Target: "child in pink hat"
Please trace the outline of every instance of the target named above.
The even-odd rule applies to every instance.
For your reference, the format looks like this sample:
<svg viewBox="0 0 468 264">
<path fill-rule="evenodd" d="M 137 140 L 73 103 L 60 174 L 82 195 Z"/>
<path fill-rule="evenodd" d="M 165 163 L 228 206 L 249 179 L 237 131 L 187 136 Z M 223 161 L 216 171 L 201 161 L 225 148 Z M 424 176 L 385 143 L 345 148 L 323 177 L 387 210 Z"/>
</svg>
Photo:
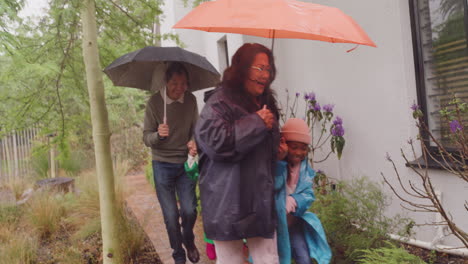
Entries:
<svg viewBox="0 0 468 264">
<path fill-rule="evenodd" d="M 330 263 L 331 257 L 331 251 L 326 239 L 324 231 L 320 221 L 316 215 L 308 210 L 315 198 L 312 186 L 315 175 L 315 171 L 311 168 L 307 158 L 311 141 L 311 134 L 308 126 L 304 120 L 296 118 L 289 118 L 281 130 L 281 141 L 278 154 L 277 173 L 275 179 L 275 197 L 278 220 L 277 239 L 280 264 L 290 264 L 293 258 L 296 264 L 312 264 L 312 259 L 314 259 L 320 264 L 326 264 Z"/>
</svg>

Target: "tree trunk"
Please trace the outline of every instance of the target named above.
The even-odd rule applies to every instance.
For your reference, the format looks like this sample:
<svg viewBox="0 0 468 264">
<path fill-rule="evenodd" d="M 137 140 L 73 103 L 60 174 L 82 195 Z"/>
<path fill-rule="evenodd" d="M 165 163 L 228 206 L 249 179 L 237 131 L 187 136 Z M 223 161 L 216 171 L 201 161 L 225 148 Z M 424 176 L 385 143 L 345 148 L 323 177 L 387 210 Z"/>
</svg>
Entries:
<svg viewBox="0 0 468 264">
<path fill-rule="evenodd" d="M 93 138 L 95 150 L 96 167 L 99 189 L 100 207 L 103 247 L 103 264 L 123 263 L 121 251 L 120 242 L 117 237 L 118 231 L 115 201 L 114 176 L 110 148 L 110 135 L 108 118 L 108 114 L 105 102 L 104 88 L 97 44 L 97 28 L 95 14 L 95 4 L 94 0 L 85 0 L 83 5 L 82 16 L 83 37 L 82 44 L 88 90 L 89 92 L 92 124 L 93 130 Z"/>
</svg>

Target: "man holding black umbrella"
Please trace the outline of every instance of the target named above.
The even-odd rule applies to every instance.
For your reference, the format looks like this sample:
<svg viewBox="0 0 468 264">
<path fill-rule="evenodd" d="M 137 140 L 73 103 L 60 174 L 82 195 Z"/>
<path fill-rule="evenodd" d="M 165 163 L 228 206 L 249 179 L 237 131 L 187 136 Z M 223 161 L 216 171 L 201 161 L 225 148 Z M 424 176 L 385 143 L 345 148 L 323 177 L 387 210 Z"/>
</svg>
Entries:
<svg viewBox="0 0 468 264">
<path fill-rule="evenodd" d="M 162 209 L 173 255 L 176 264 L 186 263 L 186 254 L 191 262 L 195 263 L 199 261 L 199 253 L 194 243 L 193 227 L 197 218 L 195 189 L 196 181 L 189 178 L 185 172 L 184 164 L 187 159 L 187 154 L 196 155 L 196 146 L 192 139 L 194 126 L 198 118 L 198 112 L 196 100 L 193 94 L 187 90 L 193 91 L 216 86 L 219 82 L 220 74 L 206 58 L 197 54 L 178 47 L 157 47 L 149 46 L 123 55 L 115 60 L 103 70 L 115 86 L 131 87 L 149 91 L 156 92 L 147 103 L 144 123 L 143 140 L 146 145 L 152 149 L 152 163 L 157 195 Z M 177 205 L 176 193 L 180 204 L 180 212 Z M 179 217 L 183 221 L 179 225 Z M 186 252 L 182 246 L 185 245 Z"/>
<path fill-rule="evenodd" d="M 196 181 L 189 178 L 186 173 L 184 167 L 188 152 L 196 153 L 196 146 L 192 143 L 188 144 L 192 139 L 194 126 L 198 118 L 198 110 L 195 96 L 187 90 L 189 85 L 189 73 L 182 63 L 174 62 L 168 66 L 165 75 L 166 89 L 153 95 L 148 102 L 145 113 L 143 139 L 145 144 L 152 149 L 152 163 L 154 180 L 158 199 L 162 210 L 171 247 L 173 251 L 172 255 L 176 264 L 186 264 L 186 253 L 182 245 L 184 245 L 187 252 L 188 259 L 193 263 L 197 263 L 199 259 L 199 253 L 195 245 L 193 229 L 197 216 L 196 206 L 197 204 L 195 192 Z M 180 204 L 180 211 L 177 205 L 176 193 Z M 182 220 L 180 224 L 179 216 Z"/>
</svg>

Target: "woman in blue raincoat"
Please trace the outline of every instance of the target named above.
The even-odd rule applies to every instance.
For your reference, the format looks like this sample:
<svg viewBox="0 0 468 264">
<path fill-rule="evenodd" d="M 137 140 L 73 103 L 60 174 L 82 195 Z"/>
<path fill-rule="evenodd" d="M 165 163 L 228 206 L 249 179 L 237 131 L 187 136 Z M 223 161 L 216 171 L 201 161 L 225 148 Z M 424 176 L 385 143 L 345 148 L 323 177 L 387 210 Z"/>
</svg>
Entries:
<svg viewBox="0 0 468 264">
<path fill-rule="evenodd" d="M 318 217 L 314 213 L 307 211 L 315 199 L 315 196 L 312 188 L 315 172 L 310 166 L 307 160 L 308 146 L 311 142 L 311 138 L 308 127 L 304 120 L 296 118 L 291 118 L 286 122 L 281 131 L 281 139 L 280 148 L 278 156 L 280 160 L 277 164 L 277 174 L 275 180 L 275 194 L 276 208 L 278 216 L 277 239 L 280 264 L 290 264 L 293 258 L 297 264 L 312 264 L 311 258 L 315 259 L 319 264 L 326 264 L 330 263 L 331 257 L 331 250 L 327 242 L 324 230 Z"/>
</svg>

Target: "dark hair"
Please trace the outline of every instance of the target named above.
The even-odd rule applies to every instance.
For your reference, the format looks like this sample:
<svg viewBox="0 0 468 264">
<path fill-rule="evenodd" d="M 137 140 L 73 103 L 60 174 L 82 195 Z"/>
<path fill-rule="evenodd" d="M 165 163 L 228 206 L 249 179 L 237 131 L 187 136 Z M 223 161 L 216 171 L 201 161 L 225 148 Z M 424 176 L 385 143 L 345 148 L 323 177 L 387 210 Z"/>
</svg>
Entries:
<svg viewBox="0 0 468 264">
<path fill-rule="evenodd" d="M 249 112 L 254 112 L 259 110 L 258 105 L 251 99 L 251 95 L 249 95 L 245 88 L 244 83 L 248 76 L 250 68 L 256 55 L 260 53 L 265 53 L 268 57 L 271 70 L 270 77 L 266 85 L 263 93 L 258 97 L 260 106 L 266 104 L 271 111 L 279 118 L 279 112 L 274 94 L 270 87 L 270 85 L 276 77 L 276 69 L 273 55 L 270 49 L 258 43 L 246 43 L 238 49 L 232 58 L 231 66 L 226 69 L 223 74 L 222 85 L 227 96 L 233 100 L 237 104 L 241 106 Z"/>
<path fill-rule="evenodd" d="M 165 73 L 164 79 L 166 83 L 172 78 L 174 74 L 185 74 L 185 75 L 187 79 L 187 83 L 189 84 L 189 76 L 188 72 L 186 68 L 182 63 L 178 62 L 172 62 L 168 67 Z"/>
</svg>

